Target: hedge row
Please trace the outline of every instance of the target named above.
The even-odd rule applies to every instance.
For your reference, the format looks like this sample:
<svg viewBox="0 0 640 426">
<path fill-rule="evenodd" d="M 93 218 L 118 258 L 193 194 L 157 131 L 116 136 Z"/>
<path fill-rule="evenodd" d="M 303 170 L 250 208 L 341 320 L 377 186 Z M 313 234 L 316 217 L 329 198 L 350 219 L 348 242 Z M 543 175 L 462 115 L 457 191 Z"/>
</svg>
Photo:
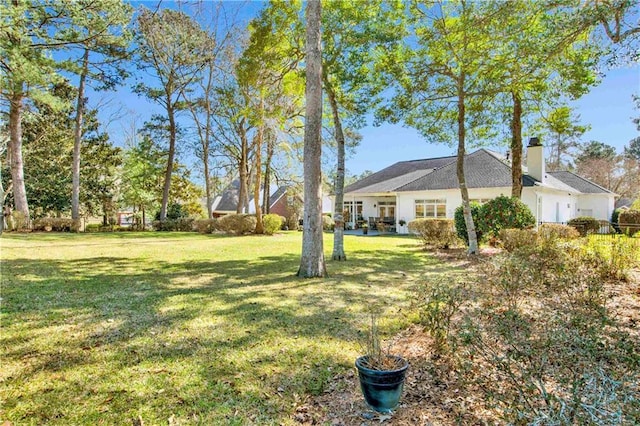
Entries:
<svg viewBox="0 0 640 426">
<path fill-rule="evenodd" d="M 221 232 L 229 234 L 242 235 L 255 232 L 256 223 L 256 219 L 255 215 L 241 214 L 231 214 L 215 219 L 204 219 L 194 221 L 192 227 L 194 231 L 201 233 L 208 233 Z M 263 229 L 265 234 L 272 235 L 277 231 L 286 227 L 286 218 L 275 214 L 268 214 L 263 216 Z"/>
<path fill-rule="evenodd" d="M 618 226 L 621 232 L 629 236 L 636 235 L 640 232 L 640 210 L 635 210 L 632 209 L 621 212 L 618 217 Z"/>
<path fill-rule="evenodd" d="M 85 228 L 85 232 L 124 232 L 137 231 L 137 229 L 132 226 L 128 227 L 117 225 L 88 224 Z"/>
<path fill-rule="evenodd" d="M 33 222 L 33 231 L 42 231 L 67 232 L 71 232 L 73 225 L 73 220 L 70 218 L 56 218 L 47 217 L 43 218 L 37 219 Z"/>
<path fill-rule="evenodd" d="M 568 221 L 567 224 L 571 226 L 577 230 L 581 236 L 585 236 L 591 233 L 597 232 L 600 228 L 600 221 L 592 217 L 586 216 L 579 216 Z"/>
</svg>

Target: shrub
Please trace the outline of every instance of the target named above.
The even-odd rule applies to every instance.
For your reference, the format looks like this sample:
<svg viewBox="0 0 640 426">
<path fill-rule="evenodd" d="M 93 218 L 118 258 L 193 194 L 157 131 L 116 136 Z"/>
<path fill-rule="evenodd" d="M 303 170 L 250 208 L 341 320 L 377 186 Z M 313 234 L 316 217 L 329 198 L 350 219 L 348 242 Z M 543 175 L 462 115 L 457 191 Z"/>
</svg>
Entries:
<svg viewBox="0 0 640 426">
<path fill-rule="evenodd" d="M 619 208 L 614 210 L 611 217 L 611 221 L 612 225 L 617 233 L 621 233 L 621 231 L 618 225 L 620 213 L 624 211 Z"/>
<path fill-rule="evenodd" d="M 635 267 L 640 266 L 640 259 L 637 254 L 640 253 L 640 242 L 636 239 L 627 237 L 623 235 L 617 236 L 599 236 L 595 235 L 590 237 L 587 243 L 583 248 L 587 257 L 592 260 L 593 266 L 598 272 L 601 278 L 605 280 L 611 279 L 618 280 L 623 280 L 628 278 L 629 271 Z"/>
<path fill-rule="evenodd" d="M 323 230 L 326 231 L 333 231 L 335 226 L 335 223 L 331 216 L 327 215 L 323 215 L 322 217 L 323 223 Z"/>
<path fill-rule="evenodd" d="M 551 238 L 564 239 L 569 240 L 579 238 L 580 236 L 579 232 L 573 227 L 568 225 L 550 223 L 541 225 L 538 230 L 538 235 L 543 238 Z"/>
<path fill-rule="evenodd" d="M 72 219 L 68 218 L 56 218 L 46 217 L 35 220 L 33 224 L 33 229 L 36 231 L 43 231 L 66 232 L 70 232 L 72 229 L 73 223 Z"/>
<path fill-rule="evenodd" d="M 459 238 L 465 241 L 467 245 L 469 244 L 467 231 L 466 227 L 466 223 L 464 219 L 463 206 L 461 205 L 455 210 L 454 219 L 456 232 Z M 472 218 L 475 225 L 478 243 L 480 243 L 482 239 L 483 235 L 482 231 L 478 227 L 481 205 L 477 203 L 473 202 L 470 205 Z"/>
<path fill-rule="evenodd" d="M 252 233 L 255 231 L 256 221 L 255 215 L 243 214 L 231 214 L 229 215 L 225 215 L 218 219 L 218 225 L 220 230 L 228 234 L 245 235 L 243 234 Z"/>
<path fill-rule="evenodd" d="M 217 219 L 198 219 L 193 222 L 193 228 L 196 232 L 204 234 L 208 234 L 212 233 L 218 229 Z"/>
<path fill-rule="evenodd" d="M 434 246 L 438 248 L 448 248 L 453 245 L 458 241 L 454 225 L 454 221 L 451 219 L 438 219 L 423 218 L 410 221 L 408 225 L 408 230 L 420 238 L 425 246 Z"/>
<path fill-rule="evenodd" d="M 21 231 L 27 229 L 29 224 L 26 216 L 20 211 L 15 210 L 11 212 L 11 215 L 7 217 L 8 230 Z"/>
<path fill-rule="evenodd" d="M 175 232 L 173 231 L 189 232 L 193 230 L 193 225 L 194 219 L 190 218 L 183 218 L 179 219 L 170 219 L 163 221 L 153 221 L 153 228 L 157 231 L 162 231 Z"/>
<path fill-rule="evenodd" d="M 535 225 L 535 219 L 529 208 L 520 199 L 506 196 L 499 196 L 489 201 L 481 206 L 480 211 L 478 227 L 484 235 L 488 235 L 493 237 L 497 237 L 500 230 L 509 228 L 522 229 Z"/>
<path fill-rule="evenodd" d="M 290 230 L 298 230 L 300 225 L 300 220 L 297 214 L 292 214 L 286 219 L 286 223 L 285 226 Z"/>
<path fill-rule="evenodd" d="M 515 251 L 515 250 L 528 247 L 531 248 L 535 247 L 537 240 L 537 235 L 535 231 L 530 229 L 514 229 L 510 228 L 500 230 L 498 237 L 502 246 L 506 251 L 511 252 Z"/>
<path fill-rule="evenodd" d="M 166 220 L 176 220 L 189 217 L 188 211 L 181 204 L 177 203 L 172 203 L 167 206 Z M 160 220 L 160 210 L 155 215 L 155 220 L 158 221 Z"/>
<path fill-rule="evenodd" d="M 100 224 L 87 224 L 85 228 L 85 232 L 99 232 L 101 229 L 102 225 Z"/>
<path fill-rule="evenodd" d="M 568 225 L 572 226 L 579 232 L 581 236 L 585 236 L 590 233 L 597 232 L 600 228 L 600 222 L 596 219 L 592 217 L 586 216 L 579 216 L 568 221 Z"/>
<path fill-rule="evenodd" d="M 632 210 L 632 209 L 620 213 L 619 218 L 619 225 L 621 232 L 629 236 L 631 236 L 640 231 L 640 210 Z"/>
<path fill-rule="evenodd" d="M 461 306 L 466 299 L 466 283 L 450 278 L 441 277 L 433 282 L 426 282 L 418 286 L 414 298 L 414 304 L 418 314 L 418 321 L 431 336 L 434 340 L 435 348 L 436 352 L 442 352 L 448 348 L 449 335 L 453 316 L 459 312 Z"/>
<path fill-rule="evenodd" d="M 276 214 L 268 214 L 263 217 L 263 221 L 264 233 L 267 235 L 273 235 L 277 231 L 281 229 L 286 220 L 285 218 Z"/>
</svg>

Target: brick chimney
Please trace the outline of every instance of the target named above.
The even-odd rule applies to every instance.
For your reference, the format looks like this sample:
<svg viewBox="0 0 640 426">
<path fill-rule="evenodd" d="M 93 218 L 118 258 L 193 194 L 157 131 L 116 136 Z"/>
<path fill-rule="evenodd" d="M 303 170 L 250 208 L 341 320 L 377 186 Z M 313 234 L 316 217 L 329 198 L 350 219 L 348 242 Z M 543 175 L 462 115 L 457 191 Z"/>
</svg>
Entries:
<svg viewBox="0 0 640 426">
<path fill-rule="evenodd" d="M 542 183 L 545 183 L 545 166 L 544 149 L 538 137 L 531 137 L 527 147 L 527 166 L 528 174 Z"/>
</svg>

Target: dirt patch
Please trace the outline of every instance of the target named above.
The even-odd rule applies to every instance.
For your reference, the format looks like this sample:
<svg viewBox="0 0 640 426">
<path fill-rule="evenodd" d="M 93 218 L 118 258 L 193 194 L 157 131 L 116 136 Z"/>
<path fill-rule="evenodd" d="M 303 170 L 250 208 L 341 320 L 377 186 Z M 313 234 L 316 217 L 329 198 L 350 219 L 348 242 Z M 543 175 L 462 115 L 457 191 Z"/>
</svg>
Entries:
<svg viewBox="0 0 640 426">
<path fill-rule="evenodd" d="M 391 415 L 376 413 L 367 407 L 362 396 L 355 368 L 333 378 L 324 394 L 310 399 L 297 409 L 293 419 L 305 425 L 324 424 L 350 426 L 360 426 L 384 424 L 391 425 L 418 425 L 495 424 L 500 422 L 497 414 L 487 410 L 482 391 L 459 382 L 461 374 L 432 352 L 433 340 L 419 327 L 413 326 L 394 337 L 393 351 L 405 357 L 410 363 L 400 407 Z M 640 342 L 640 270 L 635 270 L 627 282 L 610 283 L 606 285 L 608 300 L 606 307 L 622 331 L 627 332 L 636 342 Z M 478 264 L 478 260 L 469 260 L 464 252 L 447 250 L 436 254 L 441 258 L 457 265 L 471 267 Z M 482 257 L 489 257 L 494 253 L 483 253 Z"/>
<path fill-rule="evenodd" d="M 483 422 L 477 415 L 482 408 L 477 403 L 475 395 L 464 394 L 462 384 L 457 382 L 455 371 L 445 364 L 439 361 L 431 351 L 432 339 L 417 326 L 413 326 L 395 337 L 394 352 L 402 355 L 409 361 L 410 365 L 406 378 L 402 400 L 397 410 L 391 414 L 383 414 L 375 412 L 367 407 L 360 392 L 356 368 L 334 378 L 324 394 L 309 401 L 306 405 L 299 407 L 294 417 L 299 423 L 307 425 L 322 424 L 349 426 L 360 426 L 380 424 L 399 425 L 425 425 L 478 424 Z M 490 417 L 490 413 L 484 413 L 483 418 Z"/>
</svg>

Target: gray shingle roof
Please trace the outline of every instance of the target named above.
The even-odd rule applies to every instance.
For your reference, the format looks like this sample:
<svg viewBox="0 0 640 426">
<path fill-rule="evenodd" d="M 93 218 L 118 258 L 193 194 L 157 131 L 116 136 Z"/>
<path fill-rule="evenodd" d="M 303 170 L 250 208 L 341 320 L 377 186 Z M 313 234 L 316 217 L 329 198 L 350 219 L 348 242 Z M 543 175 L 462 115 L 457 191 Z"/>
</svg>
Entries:
<svg viewBox="0 0 640 426">
<path fill-rule="evenodd" d="M 465 156 L 465 164 L 464 164 L 466 183 L 468 188 L 476 188 L 507 187 L 511 186 L 511 168 L 493 154 L 486 150 L 481 149 Z M 427 175 L 397 189 L 399 191 L 413 191 L 447 189 L 459 188 L 459 184 L 456 171 L 457 163 L 454 161 Z M 533 186 L 536 180 L 525 174 L 523 181 L 523 186 Z"/>
<path fill-rule="evenodd" d="M 221 195 L 221 199 L 217 206 L 215 207 L 215 211 L 236 211 L 238 205 L 239 197 L 239 188 L 240 184 L 239 180 L 234 180 L 225 190 Z"/>
<path fill-rule="evenodd" d="M 215 211 L 224 212 L 233 211 L 234 213 L 237 209 L 239 198 L 239 187 L 240 185 L 239 180 L 236 179 L 227 187 L 221 195 L 220 202 L 215 207 Z M 273 206 L 277 200 L 286 194 L 287 188 L 286 186 L 281 186 L 272 194 L 270 196 L 270 205 Z M 250 203 L 253 203 L 252 192 L 250 195 Z"/>
<path fill-rule="evenodd" d="M 547 174 L 552 176 L 567 185 L 582 193 L 589 194 L 593 194 L 612 193 L 612 192 L 580 176 L 568 171 L 558 171 L 554 172 L 548 172 Z"/>
<path fill-rule="evenodd" d="M 436 169 L 455 160 L 455 156 L 437 158 L 398 162 L 382 170 L 372 174 L 344 188 L 345 193 L 363 192 L 370 193 L 394 191 L 397 188 L 431 172 Z"/>
<path fill-rule="evenodd" d="M 345 188 L 345 193 L 367 193 L 416 191 L 459 188 L 456 170 L 456 156 L 397 163 Z M 465 157 L 465 174 L 468 188 L 511 187 L 511 168 L 495 154 L 485 149 L 481 149 Z M 535 179 L 527 175 L 523 175 L 523 186 L 532 186 L 536 183 Z"/>
</svg>

